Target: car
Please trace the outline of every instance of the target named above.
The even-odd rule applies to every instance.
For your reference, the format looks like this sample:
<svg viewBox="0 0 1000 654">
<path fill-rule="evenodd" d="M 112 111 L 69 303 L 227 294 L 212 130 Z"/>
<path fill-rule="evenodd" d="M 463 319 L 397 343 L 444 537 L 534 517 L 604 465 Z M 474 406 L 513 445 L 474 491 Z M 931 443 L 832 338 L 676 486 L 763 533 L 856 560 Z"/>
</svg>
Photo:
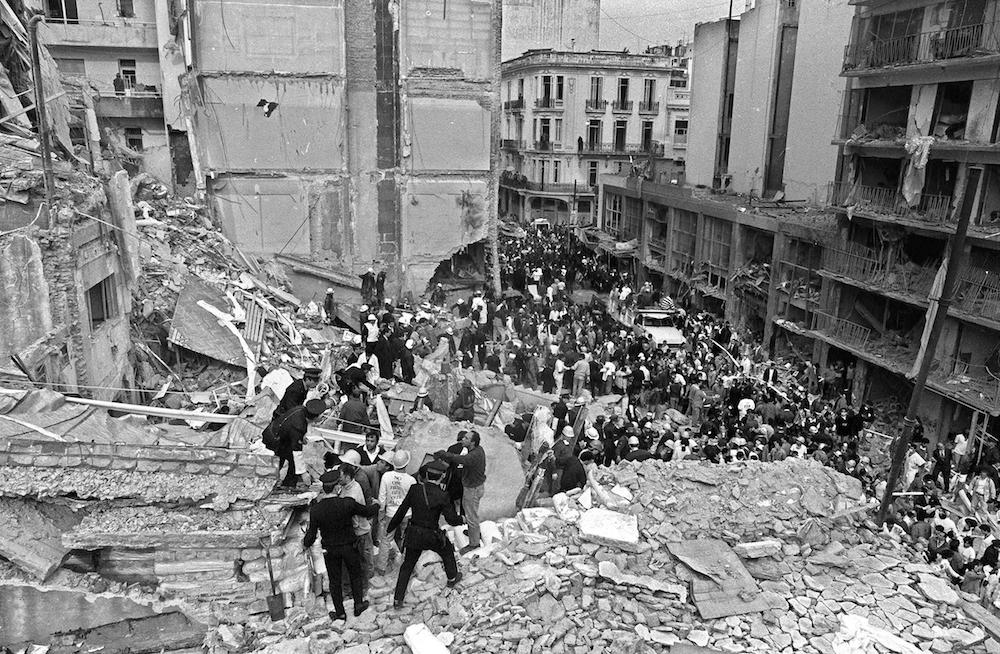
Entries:
<svg viewBox="0 0 1000 654">
<path fill-rule="evenodd" d="M 536 219 L 532 222 L 532 227 L 539 231 L 543 229 L 547 230 L 551 229 L 551 222 L 547 219 L 542 218 Z"/>
<path fill-rule="evenodd" d="M 634 325 L 641 333 L 652 336 L 654 342 L 658 347 L 664 344 L 672 348 L 683 347 L 687 341 L 680 329 L 674 326 L 678 316 L 678 310 L 637 310 L 634 315 Z"/>
</svg>

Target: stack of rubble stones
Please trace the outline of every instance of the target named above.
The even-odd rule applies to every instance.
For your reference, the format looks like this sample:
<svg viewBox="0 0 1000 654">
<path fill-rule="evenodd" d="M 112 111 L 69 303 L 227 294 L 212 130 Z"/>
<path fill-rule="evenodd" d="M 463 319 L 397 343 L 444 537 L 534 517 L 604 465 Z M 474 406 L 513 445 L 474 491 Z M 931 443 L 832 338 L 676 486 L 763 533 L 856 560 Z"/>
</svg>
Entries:
<svg viewBox="0 0 1000 654">
<path fill-rule="evenodd" d="M 432 559 L 421 560 L 402 612 L 391 609 L 393 574 L 373 584 L 373 609 L 334 630 L 319 602 L 308 611 L 296 609 L 285 621 L 242 625 L 234 642 L 231 628 L 208 639 L 217 651 L 251 650 L 360 653 L 407 653 L 401 634 L 408 625 L 424 622 L 454 653 L 503 652 L 529 653 L 664 652 L 677 645 L 732 652 L 997 652 L 1000 646 L 973 617 L 982 607 L 944 581 L 909 548 L 883 538 L 866 516 L 858 482 L 811 461 L 790 460 L 779 463 L 723 466 L 699 462 L 628 462 L 598 473 L 585 493 L 555 497 L 555 508 L 530 508 L 499 524 L 500 537 L 482 558 L 460 560 L 466 576 L 457 589 L 445 590 L 441 566 Z M 730 598 L 733 606 L 765 600 L 766 609 L 709 619 L 701 614 L 727 604 L 701 605 L 697 600 L 700 575 L 670 552 L 694 541 L 715 543 L 733 553 L 735 563 L 723 572 L 735 579 L 744 567 L 756 589 Z M 612 520 L 594 525 L 587 514 L 617 508 Z M 637 530 L 611 525 L 620 521 Z"/>
</svg>

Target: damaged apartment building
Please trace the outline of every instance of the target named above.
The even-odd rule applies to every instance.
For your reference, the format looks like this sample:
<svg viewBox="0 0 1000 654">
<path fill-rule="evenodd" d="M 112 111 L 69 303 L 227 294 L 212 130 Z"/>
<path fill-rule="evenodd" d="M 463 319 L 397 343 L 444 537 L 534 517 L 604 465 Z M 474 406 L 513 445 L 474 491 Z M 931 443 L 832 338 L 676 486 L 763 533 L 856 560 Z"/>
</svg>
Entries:
<svg viewBox="0 0 1000 654">
<path fill-rule="evenodd" d="M 356 286 L 358 274 L 373 265 L 388 271 L 389 288 L 421 294 L 440 265 L 460 253 L 476 249 L 481 263 L 495 223 L 499 137 L 496 108 L 499 86 L 501 0 L 333 0 L 321 3 L 304 0 L 275 4 L 259 0 L 179 1 L 181 47 L 188 71 L 182 78 L 182 102 L 190 128 L 194 171 L 225 234 L 246 252 L 276 257 L 295 271 L 309 270 L 314 276 Z"/>
<path fill-rule="evenodd" d="M 631 267 L 682 301 L 721 312 L 762 339 L 774 353 L 814 362 L 820 374 L 840 367 L 853 373 L 855 396 L 888 416 L 901 417 L 908 401 L 920 342 L 930 318 L 935 279 L 943 280 L 949 239 L 963 213 L 971 222 L 958 284 L 934 358 L 920 416 L 930 440 L 961 430 L 974 436 L 1000 431 L 1000 148 L 1000 80 L 1000 18 L 996 1 L 963 0 L 935 3 L 871 2 L 831 5 L 762 0 L 738 18 L 696 26 L 687 188 L 634 177 L 601 177 L 601 232 L 594 245 L 622 267 Z M 631 238 L 637 243 L 630 251 L 612 246 Z M 829 57 L 835 43 L 843 45 L 844 58 Z"/>
</svg>

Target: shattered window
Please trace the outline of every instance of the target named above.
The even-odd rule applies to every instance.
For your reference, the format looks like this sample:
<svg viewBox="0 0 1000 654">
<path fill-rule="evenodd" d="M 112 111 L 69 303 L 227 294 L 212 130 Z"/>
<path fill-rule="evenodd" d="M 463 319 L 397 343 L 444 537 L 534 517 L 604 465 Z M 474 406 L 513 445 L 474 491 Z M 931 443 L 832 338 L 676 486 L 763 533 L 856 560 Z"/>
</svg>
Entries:
<svg viewBox="0 0 1000 654">
<path fill-rule="evenodd" d="M 97 328 L 107 320 L 114 317 L 117 313 L 117 301 L 115 293 L 114 278 L 113 274 L 88 289 L 87 293 L 92 329 Z"/>
</svg>

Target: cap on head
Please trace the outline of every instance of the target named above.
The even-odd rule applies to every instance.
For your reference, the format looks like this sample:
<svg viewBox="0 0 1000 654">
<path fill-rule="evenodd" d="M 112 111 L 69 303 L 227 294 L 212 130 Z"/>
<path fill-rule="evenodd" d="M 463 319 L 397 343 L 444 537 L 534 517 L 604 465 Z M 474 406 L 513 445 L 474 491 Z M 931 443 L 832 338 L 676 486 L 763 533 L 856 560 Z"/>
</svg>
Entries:
<svg viewBox="0 0 1000 654">
<path fill-rule="evenodd" d="M 339 469 L 334 468 L 326 471 L 320 476 L 320 480 L 322 484 L 327 485 L 332 485 L 337 483 L 341 478 L 341 473 Z"/>
<path fill-rule="evenodd" d="M 421 387 L 418 391 L 417 393 L 417 397 L 425 397 L 428 395 L 428 391 L 425 387 Z"/>
<path fill-rule="evenodd" d="M 562 430 L 562 434 L 564 437 L 571 438 L 573 437 L 574 433 L 573 427 L 566 425 Z"/>
<path fill-rule="evenodd" d="M 393 467 L 397 470 L 402 470 L 408 467 L 411 459 L 411 456 L 409 452 L 405 450 L 395 450 L 393 458 Z"/>
<path fill-rule="evenodd" d="M 405 343 L 405 347 L 408 349 L 412 349 L 414 347 L 414 343 L 413 339 L 407 339 Z"/>
<path fill-rule="evenodd" d="M 367 321 L 370 322 L 375 322 L 376 320 L 376 316 L 373 314 L 369 314 L 367 317 Z"/>
<path fill-rule="evenodd" d="M 328 287 L 326 290 L 327 295 L 328 294 L 332 294 L 334 293 L 334 289 L 332 287 Z"/>
<path fill-rule="evenodd" d="M 637 446 L 639 445 L 639 441 L 638 437 L 634 436 L 631 436 L 628 440 L 628 444 L 631 446 Z"/>
<path fill-rule="evenodd" d="M 377 457 L 377 461 L 381 461 L 387 464 L 391 467 L 394 467 L 394 452 L 390 451 L 385 451 Z"/>
<path fill-rule="evenodd" d="M 305 403 L 305 409 L 308 416 L 314 418 L 320 416 L 327 409 L 327 405 L 323 400 L 317 399 L 312 399 Z"/>
<path fill-rule="evenodd" d="M 369 310 L 369 306 L 366 304 L 360 306 L 360 312 L 365 312 Z"/>
</svg>

